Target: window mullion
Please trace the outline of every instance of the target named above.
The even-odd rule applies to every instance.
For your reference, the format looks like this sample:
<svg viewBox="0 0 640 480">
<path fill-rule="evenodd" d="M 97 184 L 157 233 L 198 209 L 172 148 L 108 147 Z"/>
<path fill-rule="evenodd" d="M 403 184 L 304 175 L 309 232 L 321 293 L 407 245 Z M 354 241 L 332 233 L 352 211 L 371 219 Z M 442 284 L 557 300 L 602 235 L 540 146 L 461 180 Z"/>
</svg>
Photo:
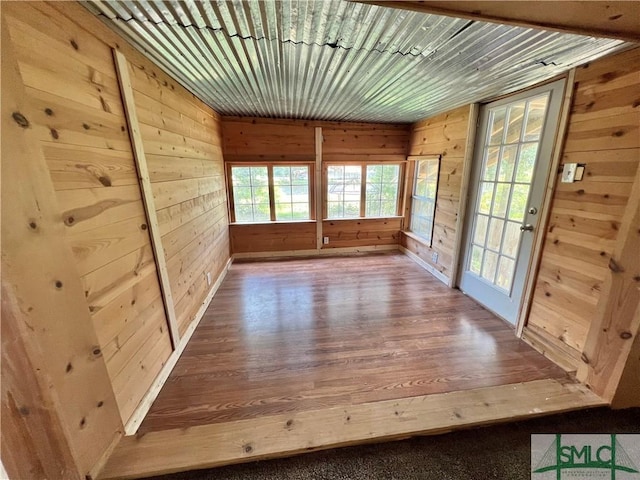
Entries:
<svg viewBox="0 0 640 480">
<path fill-rule="evenodd" d="M 361 185 L 360 208 L 360 217 L 365 217 L 366 211 L 366 165 L 362 163 L 361 168 Z"/>
<path fill-rule="evenodd" d="M 268 187 L 269 195 L 270 217 L 270 221 L 276 221 L 275 200 L 275 193 L 273 177 L 273 165 L 269 163 L 267 167 L 268 175 Z"/>
</svg>

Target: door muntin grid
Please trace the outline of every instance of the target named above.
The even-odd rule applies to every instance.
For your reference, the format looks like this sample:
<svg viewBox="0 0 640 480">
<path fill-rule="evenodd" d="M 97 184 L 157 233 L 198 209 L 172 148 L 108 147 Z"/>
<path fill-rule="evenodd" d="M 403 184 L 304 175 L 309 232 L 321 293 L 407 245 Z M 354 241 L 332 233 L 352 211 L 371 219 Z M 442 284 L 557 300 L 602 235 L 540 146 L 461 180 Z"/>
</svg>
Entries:
<svg viewBox="0 0 640 480">
<path fill-rule="evenodd" d="M 536 164 L 550 96 L 549 92 L 490 109 L 488 126 L 483 146 L 483 161 L 475 209 L 470 253 L 466 270 L 481 280 L 501 290 L 510 295 L 522 236 L 521 226 L 524 221 Z"/>
</svg>

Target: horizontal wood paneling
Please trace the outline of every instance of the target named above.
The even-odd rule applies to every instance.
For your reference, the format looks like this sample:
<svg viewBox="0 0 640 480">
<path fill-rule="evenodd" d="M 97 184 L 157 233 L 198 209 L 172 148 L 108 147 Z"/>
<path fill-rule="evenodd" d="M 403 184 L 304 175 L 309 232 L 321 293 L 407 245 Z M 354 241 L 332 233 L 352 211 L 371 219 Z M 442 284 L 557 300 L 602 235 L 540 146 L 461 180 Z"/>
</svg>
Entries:
<svg viewBox="0 0 640 480">
<path fill-rule="evenodd" d="M 224 117 L 222 121 L 223 127 L 223 146 L 225 162 L 303 162 L 312 162 L 316 159 L 315 144 L 315 127 L 322 127 L 322 162 L 404 162 L 407 156 L 410 130 L 410 125 L 272 119 Z M 317 225 L 315 221 L 301 223 L 242 225 L 231 225 L 232 251 L 236 253 L 312 250 L 317 248 Z M 322 221 L 323 236 L 330 236 L 330 242 L 323 249 L 388 245 L 398 244 L 401 219 L 357 219 L 340 221 Z M 322 190 L 322 175 L 315 177 L 315 188 Z"/>
<path fill-rule="evenodd" d="M 575 90 L 562 159 L 563 163 L 574 162 L 586 164 L 584 180 L 568 184 L 557 181 L 546 239 L 544 244 L 540 269 L 532 301 L 528 324 L 547 343 L 561 342 L 574 351 L 573 358 L 579 359 L 585 345 L 586 337 L 595 314 L 603 282 L 607 275 L 610 258 L 618 236 L 621 219 L 627 205 L 632 183 L 640 163 L 640 48 L 598 60 L 576 70 Z"/>
<path fill-rule="evenodd" d="M 463 226 L 457 223 L 462 202 L 466 202 L 466 198 L 461 199 L 463 180 L 463 171 L 471 106 L 465 106 L 437 116 L 420 121 L 413 125 L 408 155 L 440 155 L 441 159 L 433 236 L 431 248 L 418 239 L 402 234 L 400 244 L 412 252 L 446 277 L 451 278 L 454 273 L 454 247 L 457 230 Z M 433 262 L 433 252 L 438 254 L 438 262 Z"/>
<path fill-rule="evenodd" d="M 232 250 L 235 253 L 266 252 L 281 251 L 308 250 L 316 248 L 316 222 L 309 222 L 280 223 L 262 224 L 235 224 L 230 226 L 230 231 Z"/>
<path fill-rule="evenodd" d="M 39 137 L 56 193 L 61 217 L 66 227 L 66 240 L 74 256 L 75 266 L 83 284 L 88 307 L 112 384 L 122 421 L 126 422 L 153 380 L 154 372 L 168 357 L 170 350 L 147 362 L 147 371 L 140 366 L 153 347 L 133 333 L 153 330 L 168 343 L 168 331 L 151 249 L 148 229 L 110 46 L 77 25 L 49 4 L 29 3 L 12 7 L 8 20 L 10 34 L 18 48 L 19 63 L 30 105 L 37 114 L 30 118 Z M 128 387 L 135 383 L 135 393 Z"/>
<path fill-rule="evenodd" d="M 396 218 L 371 219 L 329 220 L 323 221 L 323 237 L 329 237 L 329 243 L 324 245 L 323 248 L 357 247 L 362 246 L 389 245 L 398 244 L 399 241 L 402 218 L 398 217 Z"/>
<path fill-rule="evenodd" d="M 229 239 L 220 120 L 215 112 L 150 63 L 132 62 L 130 68 L 136 111 L 140 124 L 140 130 L 152 186 L 154 200 L 180 335 L 186 331 L 211 288 L 207 280 L 208 273 L 212 282 L 220 275 L 229 258 Z M 157 350 L 167 352 L 167 346 L 157 345 Z"/>
</svg>

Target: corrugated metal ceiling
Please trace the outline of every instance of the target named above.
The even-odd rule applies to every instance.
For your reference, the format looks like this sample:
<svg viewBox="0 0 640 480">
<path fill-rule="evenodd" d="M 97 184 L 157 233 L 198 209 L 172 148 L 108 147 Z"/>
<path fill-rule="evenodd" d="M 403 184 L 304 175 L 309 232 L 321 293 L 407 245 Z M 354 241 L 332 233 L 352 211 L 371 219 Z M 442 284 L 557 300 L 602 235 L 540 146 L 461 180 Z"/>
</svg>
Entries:
<svg viewBox="0 0 640 480">
<path fill-rule="evenodd" d="M 412 122 L 466 104 L 508 93 L 541 81 L 624 46 L 624 42 L 444 17 L 338 0 L 234 1 L 108 1 L 92 0 L 84 4 L 222 115 L 231 115 L 378 122 Z"/>
</svg>

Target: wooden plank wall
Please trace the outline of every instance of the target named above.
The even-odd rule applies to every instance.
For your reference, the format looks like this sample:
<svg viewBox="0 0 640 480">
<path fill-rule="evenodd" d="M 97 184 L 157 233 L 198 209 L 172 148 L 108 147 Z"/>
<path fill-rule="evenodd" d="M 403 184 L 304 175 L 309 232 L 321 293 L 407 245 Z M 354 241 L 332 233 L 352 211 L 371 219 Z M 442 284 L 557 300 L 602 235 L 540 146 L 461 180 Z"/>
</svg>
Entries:
<svg viewBox="0 0 640 480">
<path fill-rule="evenodd" d="M 65 236 L 70 246 L 112 384 L 123 422 L 128 419 L 171 352 L 171 346 L 135 167 L 118 84 L 110 47 L 46 4 L 38 3 L 5 5 L 9 33 L 15 46 L 21 72 L 30 104 L 36 114 L 31 120 L 38 133 L 56 193 L 61 216 L 66 227 Z"/>
<path fill-rule="evenodd" d="M 640 165 L 640 48 L 595 61 L 576 70 L 575 91 L 562 158 L 563 163 L 575 162 L 586 164 L 584 180 L 573 183 L 560 183 L 558 175 L 549 224 L 529 317 L 524 336 L 539 344 L 562 350 L 571 367 L 575 368 L 583 352 L 588 331 L 594 319 L 602 285 L 608 273 L 609 264 L 625 209 L 634 207 L 627 204 L 636 172 Z"/>
<path fill-rule="evenodd" d="M 463 171 L 471 109 L 471 106 L 464 106 L 452 111 L 420 121 L 413 125 L 408 155 L 416 156 L 423 155 L 441 155 L 441 160 L 432 244 L 431 248 L 413 237 L 402 234 L 400 244 L 450 280 L 455 273 L 455 242 L 457 230 L 462 227 L 457 221 L 466 198 L 461 198 L 463 187 Z M 437 263 L 432 261 L 432 255 L 435 251 L 438 255 Z"/>
<path fill-rule="evenodd" d="M 207 278 L 207 273 L 212 283 L 221 274 L 229 258 L 229 239 L 225 181 L 221 144 L 220 119 L 215 112 L 161 71 L 148 62 L 129 63 L 136 109 L 152 186 L 154 199 L 170 281 L 180 335 L 184 334 L 211 288 Z"/>
<path fill-rule="evenodd" d="M 322 162 L 377 161 L 387 161 L 402 162 L 406 160 L 409 135 L 408 125 L 397 125 L 252 118 L 223 117 L 223 146 L 225 162 L 258 162 L 262 161 L 315 162 L 314 129 L 321 126 L 323 135 Z M 230 227 L 233 253 L 274 252 L 316 250 L 316 221 L 311 222 L 250 225 L 234 225 Z M 322 225 L 323 236 L 329 236 L 329 244 L 321 245 L 323 249 L 385 246 L 398 244 L 402 221 L 400 217 L 385 219 L 323 220 Z M 316 188 L 320 188 L 321 178 L 316 178 Z"/>
<path fill-rule="evenodd" d="M 137 111 L 153 187 L 154 205 L 159 221 L 180 333 L 186 333 L 229 261 L 229 239 L 219 117 L 76 3 L 13 2 L 2 5 L 2 14 L 16 55 L 30 113 L 29 121 L 43 153 L 64 232 L 64 240 L 73 256 L 72 267 L 82 285 L 83 301 L 97 339 L 92 347 L 104 361 L 123 424 L 130 420 L 158 378 L 173 352 L 146 216 L 112 52 L 114 47 L 124 50 L 129 61 Z M 43 355 L 54 356 L 61 352 L 46 351 Z"/>
</svg>

